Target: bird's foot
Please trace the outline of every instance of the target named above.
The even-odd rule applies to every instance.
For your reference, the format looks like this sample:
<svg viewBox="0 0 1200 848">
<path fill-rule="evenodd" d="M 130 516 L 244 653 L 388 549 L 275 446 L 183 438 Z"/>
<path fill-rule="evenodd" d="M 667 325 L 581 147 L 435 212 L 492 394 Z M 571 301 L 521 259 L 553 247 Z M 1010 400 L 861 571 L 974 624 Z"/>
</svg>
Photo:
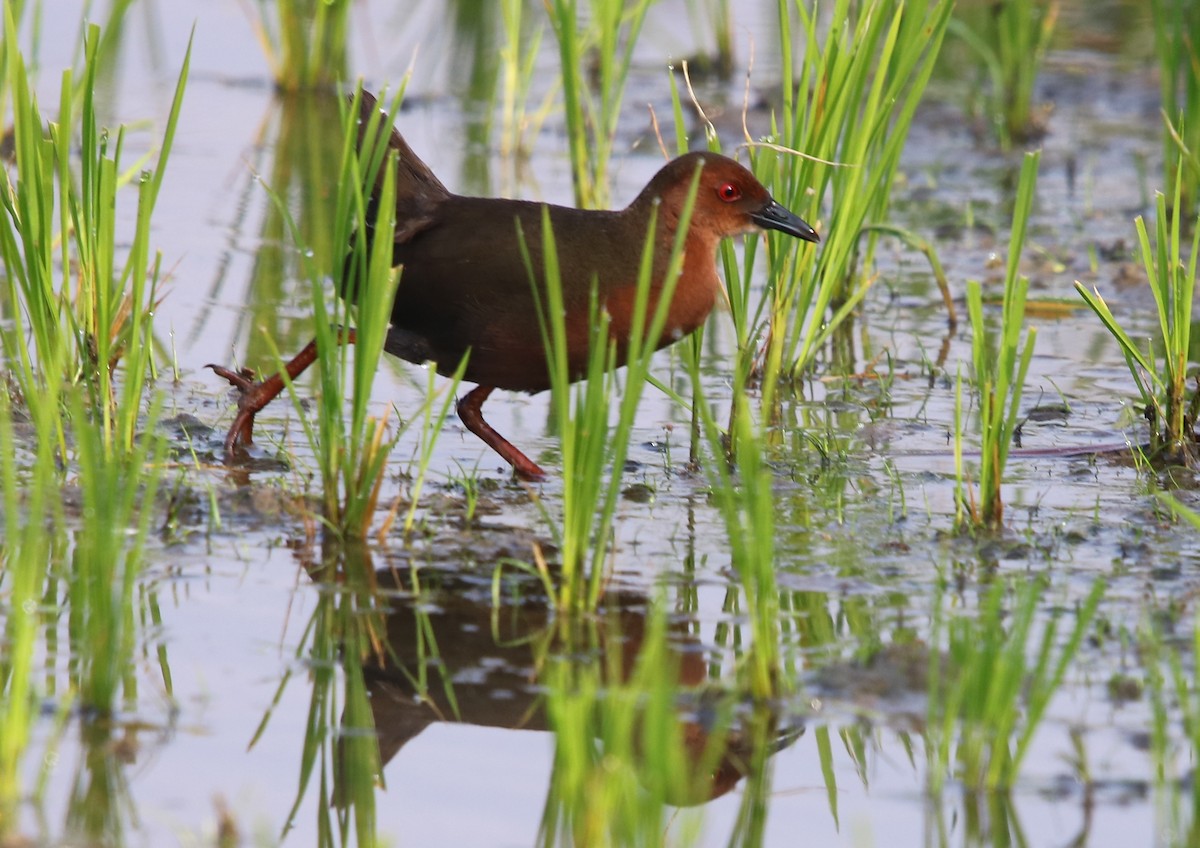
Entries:
<svg viewBox="0 0 1200 848">
<path fill-rule="evenodd" d="M 255 415 L 280 393 L 283 386 L 282 381 L 277 374 L 265 380 L 255 381 L 255 371 L 244 368 L 235 370 L 209 363 L 208 368 L 212 369 L 215 374 L 227 380 L 238 392 L 238 411 L 224 441 L 225 457 L 227 462 L 236 458 L 240 449 L 252 443 L 252 434 Z"/>
<path fill-rule="evenodd" d="M 513 448 L 513 454 L 502 454 L 504 458 L 512 464 L 513 470 L 517 478 L 525 482 L 536 483 L 544 482 L 547 478 L 546 472 L 521 452 Z"/>
</svg>

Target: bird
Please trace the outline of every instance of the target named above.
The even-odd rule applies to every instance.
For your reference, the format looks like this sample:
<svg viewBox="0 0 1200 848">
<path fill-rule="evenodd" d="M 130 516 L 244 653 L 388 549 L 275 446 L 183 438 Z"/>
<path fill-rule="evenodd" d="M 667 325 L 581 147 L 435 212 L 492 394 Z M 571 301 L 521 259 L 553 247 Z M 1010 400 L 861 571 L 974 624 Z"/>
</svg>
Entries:
<svg viewBox="0 0 1200 848">
<path fill-rule="evenodd" d="M 433 362 L 441 375 L 452 375 L 466 355 L 462 382 L 476 385 L 456 403 L 461 422 L 511 465 L 518 479 L 544 481 L 547 473 L 485 421 L 481 407 L 495 389 L 535 394 L 551 388 L 550 370 L 538 322 L 538 303 L 545 303 L 541 228 L 544 214 L 551 226 L 560 268 L 570 376 L 573 381 L 584 377 L 589 355 L 592 291 L 609 318 L 609 336 L 616 344 L 616 368 L 624 364 L 624 343 L 631 331 L 642 254 L 651 221 L 655 222 L 649 308 L 652 314 L 665 281 L 676 231 L 698 171 L 698 186 L 683 249 L 683 259 L 660 338 L 650 341 L 659 350 L 702 327 L 722 291 L 716 263 L 717 246 L 725 237 L 773 229 L 807 242 L 821 241 L 813 227 L 779 203 L 749 170 L 731 158 L 712 152 L 687 152 L 664 165 L 625 209 L 587 210 L 535 201 L 458 195 L 450 191 L 415 153 L 396 128 L 385 121 L 391 132 L 386 144 L 397 160 L 395 229 L 392 262 L 403 267 L 383 350 L 399 359 L 418 364 Z M 256 382 L 253 372 L 208 365 L 239 391 L 238 411 L 224 441 L 227 462 L 251 441 L 254 416 L 285 388 L 281 373 Z M 317 358 L 315 340 L 284 366 L 292 380 Z M 360 127 L 365 127 L 377 106 L 373 95 L 361 93 Z M 353 329 L 342 332 L 342 342 L 354 342 Z"/>
</svg>

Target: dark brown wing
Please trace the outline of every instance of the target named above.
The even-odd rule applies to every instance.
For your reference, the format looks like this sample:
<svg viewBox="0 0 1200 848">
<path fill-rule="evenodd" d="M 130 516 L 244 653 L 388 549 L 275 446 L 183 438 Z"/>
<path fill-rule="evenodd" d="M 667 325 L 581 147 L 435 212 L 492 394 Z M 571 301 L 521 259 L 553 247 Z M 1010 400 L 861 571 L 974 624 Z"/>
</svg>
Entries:
<svg viewBox="0 0 1200 848">
<path fill-rule="evenodd" d="M 390 132 L 387 142 L 388 151 L 396 151 L 398 160 L 396 183 L 396 219 L 395 242 L 399 244 L 405 243 L 432 223 L 435 211 L 451 194 L 431 170 L 414 152 L 394 126 L 386 113 L 381 112 L 381 119 L 378 125 L 379 132 Z M 364 90 L 361 96 L 359 124 L 359 151 L 369 148 L 371 141 L 366 138 L 370 118 L 377 107 L 376 97 Z M 377 182 L 377 193 L 383 179 L 382 169 Z M 368 220 L 374 220 L 374 209 L 369 211 Z"/>
<path fill-rule="evenodd" d="M 546 360 L 539 329 L 537 306 L 516 228 L 519 221 L 540 282 L 543 266 L 541 226 L 543 204 L 523 201 L 454 196 L 439 208 L 436 222 L 406 244 L 397 246 L 397 257 L 404 267 L 392 314 L 387 351 L 408 361 L 437 360 L 439 371 L 452 373 L 467 350 L 472 352 L 464 380 L 511 390 L 534 392 L 548 388 Z M 572 340 L 571 368 L 578 371 L 587 354 L 589 292 L 594 279 L 599 282 L 602 298 L 614 288 L 636 280 L 637 248 L 630 250 L 620 213 L 588 211 L 549 206 L 559 255 L 569 334 Z"/>
</svg>

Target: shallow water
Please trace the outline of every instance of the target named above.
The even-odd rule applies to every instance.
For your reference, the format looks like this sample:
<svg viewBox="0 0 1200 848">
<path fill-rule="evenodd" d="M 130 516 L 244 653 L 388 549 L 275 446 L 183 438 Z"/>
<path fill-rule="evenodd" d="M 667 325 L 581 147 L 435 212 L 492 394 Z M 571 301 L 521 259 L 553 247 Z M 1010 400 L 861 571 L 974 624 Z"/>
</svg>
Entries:
<svg viewBox="0 0 1200 848">
<path fill-rule="evenodd" d="M 812 383 L 783 407 L 775 469 L 778 585 L 795 610 L 782 647 L 795 663 L 800 695 L 779 707 L 782 725 L 802 734 L 771 759 L 772 791 L 765 834 L 767 845 L 1185 845 L 1190 816 L 1170 813 L 1171 784 L 1156 790 L 1146 742 L 1151 710 L 1145 699 L 1112 700 L 1105 685 L 1117 672 L 1142 676 L 1130 636 L 1151 617 L 1188 621 L 1199 550 L 1195 533 L 1165 519 L 1147 478 L 1121 455 L 1013 455 L 1004 487 L 1010 533 L 986 546 L 954 536 L 953 374 L 971 358 L 968 332 L 947 333 L 945 312 L 923 259 L 886 240 L 878 253 L 880 275 L 850 335 L 860 364 L 887 379 Z M 155 220 L 156 243 L 173 272 L 156 324 L 169 341 L 181 378 L 166 390 L 172 416 L 186 416 L 202 463 L 184 475 L 190 499 L 176 535 L 156 541 L 140 589 L 158 620 L 145 619 L 135 687 L 109 736 L 86 738 L 75 721 L 56 727 L 52 696 L 29 756 L 30 775 L 49 765 L 44 802 L 23 809 L 22 831 L 49 844 L 69 835 L 81 785 L 103 770 L 111 781 L 92 804 L 112 804 L 108 844 L 211 843 L 223 809 L 249 843 L 276 843 L 297 795 L 313 666 L 296 655 L 326 594 L 309 575 L 314 556 L 294 493 L 316 487 L 301 430 L 285 401 L 258 419 L 259 455 L 269 461 L 282 441 L 297 461 L 245 473 L 212 465 L 232 408 L 230 393 L 203 367 L 210 362 L 270 363 L 260 327 L 286 352 L 308 340 L 305 285 L 296 278 L 294 246 L 281 238 L 259 175 L 302 211 L 309 172 L 295 163 L 313 153 L 305 128 L 325 116 L 276 97 L 242 5 L 226 0 L 196 5 L 143 1 L 131 12 L 105 114 L 112 123 L 165 116 L 187 36 L 195 24 L 195 50 L 182 121 Z M 935 588 L 945 584 L 950 608 L 972 615 L 994 573 L 1047 577 L 1043 615 L 1078 604 L 1098 576 L 1110 582 L 1100 613 L 1108 638 L 1090 638 L 1052 704 L 1008 803 L 971 799 L 952 785 L 934 804 L 924 794 L 924 756 L 907 752 L 912 725 L 924 720 L 923 687 L 885 659 L 866 673 L 850 673 L 872 649 L 927 639 Z M 1083 39 L 1052 54 L 1040 89 L 1053 103 L 1026 263 L 1033 298 L 1074 300 L 1073 279 L 1099 286 L 1131 333 L 1152 328 L 1152 302 L 1132 262 L 1133 223 L 1158 175 L 1157 84 L 1141 35 L 1117 31 L 1101 53 Z M 489 401 L 489 420 L 552 472 L 535 497 L 510 481 L 500 461 L 451 418 L 438 442 L 420 516 L 426 531 L 409 547 L 395 534 L 374 552 L 374 568 L 405 573 L 413 566 L 448 593 L 431 615 L 461 650 L 452 676 L 463 691 L 477 684 L 485 701 L 522 703 L 528 693 L 503 674 L 523 671 L 512 654 L 471 641 L 489 615 L 492 570 L 503 557 L 529 560 L 532 540 L 549 538 L 537 499 L 554 511 L 561 493 L 547 398 L 504 395 Z M 554 741 L 545 729 L 507 730 L 478 721 L 420 723 L 406 712 L 384 728 L 390 681 L 372 691 L 377 723 L 395 744 L 376 797 L 379 835 L 386 844 L 523 845 L 535 842 L 550 779 Z M 356 18 L 353 67 L 375 89 L 415 66 L 399 125 L 410 143 L 452 190 L 571 202 L 570 178 L 558 115 L 551 116 L 521 174 L 476 140 L 480 112 L 470 96 L 473 55 L 440 0 L 407 4 L 367 3 Z M 724 525 L 702 479 L 686 471 L 687 420 L 671 402 L 649 389 L 639 413 L 626 479 L 644 486 L 619 504 L 612 587 L 644 598 L 662 586 L 707 658 L 728 660 L 730 553 Z M 933 237 L 957 296 L 969 277 L 999 283 L 1010 195 L 1019 161 L 978 144 L 961 108 L 962 86 L 941 78 L 915 122 L 893 208 L 897 222 Z M 1024 405 L 1068 403 L 1067 419 L 1025 425 L 1022 449 L 1139 442 L 1133 385 L 1117 346 L 1083 306 L 1029 316 L 1039 335 Z M 662 3 L 646 26 L 626 104 L 612 196 L 623 204 L 662 161 L 647 138 L 646 102 L 669 115 L 664 61 L 697 52 L 679 3 Z M 57 1 L 42 41 L 40 92 L 49 103 L 74 36 L 79 4 Z M 773 86 L 773 3 L 748 4 L 734 31 L 740 50 L 755 40 L 754 86 Z M 375 383 L 376 410 L 419 408 L 427 374 L 389 362 Z M 728 406 L 729 317 L 716 315 L 709 331 L 704 369 L 711 398 Z M 736 825 L 741 786 L 673 822 L 703 816 L 705 844 L 725 844 Z M 305 791 L 285 842 L 314 845 L 321 800 Z M 474 467 L 486 483 L 475 527 L 462 527 L 463 497 L 453 480 Z M 380 503 L 406 495 L 412 439 L 400 443 Z M 736 127 L 742 80 L 705 90 Z M 1087 752 L 1090 784 L 1069 761 L 1073 731 Z M 558 60 L 545 43 L 538 86 L 548 85 Z M 834 448 L 826 464 L 799 432 L 815 433 Z M 657 373 L 685 377 L 669 352 L 659 355 Z M 820 748 L 832 740 L 833 793 Z M 407 608 L 403 591 L 390 601 L 401 616 Z M 944 366 L 929 374 L 945 343 Z"/>
</svg>

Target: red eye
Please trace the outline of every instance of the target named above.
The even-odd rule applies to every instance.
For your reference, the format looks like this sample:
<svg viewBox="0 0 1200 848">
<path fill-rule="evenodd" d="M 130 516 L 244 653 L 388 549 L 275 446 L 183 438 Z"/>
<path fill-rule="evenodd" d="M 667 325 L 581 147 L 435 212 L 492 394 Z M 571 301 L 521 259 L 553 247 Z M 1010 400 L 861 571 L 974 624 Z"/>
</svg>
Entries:
<svg viewBox="0 0 1200 848">
<path fill-rule="evenodd" d="M 732 202 L 742 198 L 742 193 L 740 187 L 733 183 L 727 182 L 718 189 L 718 193 L 721 199 L 726 202 Z"/>
</svg>

